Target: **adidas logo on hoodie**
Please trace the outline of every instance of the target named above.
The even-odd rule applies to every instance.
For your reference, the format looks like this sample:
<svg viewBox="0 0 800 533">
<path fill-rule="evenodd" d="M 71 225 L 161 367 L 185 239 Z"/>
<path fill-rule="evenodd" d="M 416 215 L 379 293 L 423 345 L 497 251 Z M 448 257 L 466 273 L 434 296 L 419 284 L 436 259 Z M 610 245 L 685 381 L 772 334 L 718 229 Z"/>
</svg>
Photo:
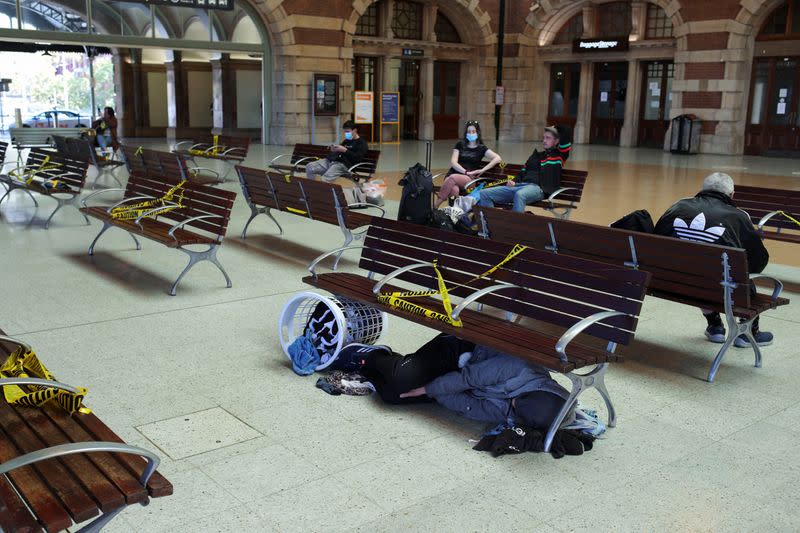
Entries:
<svg viewBox="0 0 800 533">
<path fill-rule="evenodd" d="M 720 240 L 726 230 L 722 225 L 706 228 L 706 219 L 705 214 L 701 212 L 687 225 L 685 221 L 679 218 L 675 218 L 673 222 L 673 229 L 676 236 L 681 239 L 709 243 L 713 244 Z"/>
</svg>

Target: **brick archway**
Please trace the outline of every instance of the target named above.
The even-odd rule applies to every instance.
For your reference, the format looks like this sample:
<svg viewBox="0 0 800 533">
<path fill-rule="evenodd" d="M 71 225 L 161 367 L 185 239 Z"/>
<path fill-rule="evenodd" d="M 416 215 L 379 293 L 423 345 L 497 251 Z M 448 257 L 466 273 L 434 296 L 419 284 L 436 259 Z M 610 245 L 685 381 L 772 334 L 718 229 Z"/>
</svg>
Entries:
<svg viewBox="0 0 800 533">
<path fill-rule="evenodd" d="M 735 20 L 749 28 L 748 32 L 751 37 L 755 38 L 768 17 L 779 7 L 787 2 L 784 0 L 767 0 L 760 2 L 751 2 L 743 0 L 739 3 L 742 7 Z"/>
</svg>

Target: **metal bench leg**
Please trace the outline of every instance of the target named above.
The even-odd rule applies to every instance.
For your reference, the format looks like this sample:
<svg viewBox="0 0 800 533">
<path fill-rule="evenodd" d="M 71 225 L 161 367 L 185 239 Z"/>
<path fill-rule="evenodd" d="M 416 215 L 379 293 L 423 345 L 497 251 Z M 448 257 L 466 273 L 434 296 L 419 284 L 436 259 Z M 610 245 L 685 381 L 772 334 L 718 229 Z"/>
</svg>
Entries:
<svg viewBox="0 0 800 533">
<path fill-rule="evenodd" d="M 548 210 L 559 220 L 569 220 L 572 208 L 552 208 Z"/>
<path fill-rule="evenodd" d="M 199 251 L 194 251 L 181 247 L 177 248 L 189 256 L 189 262 L 173 284 L 170 290 L 170 295 L 175 296 L 177 287 L 182 278 L 198 263 L 202 261 L 207 260 L 214 264 L 223 274 L 226 280 L 227 288 L 232 288 L 232 283 L 227 273 L 217 258 L 218 245 L 211 245 L 207 250 Z"/>
<path fill-rule="evenodd" d="M 57 212 L 65 205 L 66 205 L 67 201 L 64 200 L 59 198 L 54 198 L 56 199 L 58 203 L 56 207 L 47 219 L 44 226 L 45 229 L 49 229 L 49 225 L 52 219 Z"/>
<path fill-rule="evenodd" d="M 283 236 L 283 229 L 274 217 L 271 212 L 270 207 L 257 208 L 251 205 L 251 215 L 246 223 L 241 235 L 242 240 L 246 238 L 246 232 L 251 222 L 260 214 L 265 214 L 275 223 L 279 230 L 279 234 Z"/>
<path fill-rule="evenodd" d="M 568 398 L 549 428 L 545 438 L 544 451 L 549 452 L 555 434 L 572 408 L 576 405 L 578 398 L 583 391 L 594 386 L 598 391 L 606 404 L 609 413 L 608 426 L 613 428 L 616 424 L 616 413 L 605 386 L 604 377 L 609 363 L 604 363 L 599 365 L 589 373 L 585 374 L 577 374 L 573 372 L 565 374 L 573 382 L 572 390 Z"/>
<path fill-rule="evenodd" d="M 349 230 L 343 230 L 345 238 L 342 248 L 348 247 L 353 240 L 353 233 Z M 344 252 L 344 249 L 337 254 L 332 267 L 332 271 L 336 271 L 339 261 L 341 257 Z"/>
<path fill-rule="evenodd" d="M 112 224 L 104 220 L 103 226 L 91 244 L 88 251 L 88 255 L 92 256 L 96 244 L 99 239 L 112 225 Z M 127 232 L 131 237 L 133 239 L 136 246 L 136 250 L 141 250 L 141 244 L 133 233 Z"/>
<path fill-rule="evenodd" d="M 756 318 L 755 316 L 754 318 L 740 325 L 743 330 L 743 334 L 747 337 L 755 353 L 755 359 L 754 366 L 757 368 L 761 368 L 762 364 L 762 357 L 760 349 L 754 337 L 752 330 L 752 325 Z"/>
</svg>

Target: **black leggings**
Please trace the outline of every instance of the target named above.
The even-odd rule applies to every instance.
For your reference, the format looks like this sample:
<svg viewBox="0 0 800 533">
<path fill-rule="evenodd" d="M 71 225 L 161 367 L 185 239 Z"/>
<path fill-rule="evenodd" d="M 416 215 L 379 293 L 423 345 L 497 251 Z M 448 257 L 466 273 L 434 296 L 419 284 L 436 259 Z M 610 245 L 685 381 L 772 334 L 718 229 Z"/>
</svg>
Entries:
<svg viewBox="0 0 800 533">
<path fill-rule="evenodd" d="M 428 397 L 400 398 L 399 395 L 415 388 L 420 387 L 445 374 L 459 369 L 458 362 L 459 356 L 474 349 L 474 344 L 447 334 L 442 333 L 421 347 L 415 352 L 406 356 L 384 352 L 377 352 L 370 355 L 360 373 L 372 383 L 383 400 L 387 403 L 394 404 L 427 402 L 431 401 Z"/>
<path fill-rule="evenodd" d="M 554 393 L 545 391 L 537 391 L 526 393 L 517 399 L 515 407 L 513 407 L 514 417 L 517 423 L 538 429 L 547 430 L 550 426 L 564 405 L 566 400 Z M 522 397 L 527 401 L 519 402 Z M 524 410 L 520 407 L 524 406 Z"/>
</svg>

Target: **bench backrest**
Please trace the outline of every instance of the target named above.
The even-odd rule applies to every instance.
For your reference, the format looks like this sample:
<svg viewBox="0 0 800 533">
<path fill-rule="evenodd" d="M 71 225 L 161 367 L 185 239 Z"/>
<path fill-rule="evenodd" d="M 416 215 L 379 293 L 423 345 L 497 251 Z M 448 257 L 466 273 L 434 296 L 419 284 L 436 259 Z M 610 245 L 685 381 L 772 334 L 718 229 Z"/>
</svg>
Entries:
<svg viewBox="0 0 800 533">
<path fill-rule="evenodd" d="M 122 145 L 121 148 L 126 168 L 130 176 L 140 176 L 146 174 L 146 168 L 141 156 L 138 152 L 139 149 L 129 145 Z"/>
<path fill-rule="evenodd" d="M 577 203 L 580 201 L 588 175 L 587 171 L 564 168 L 561 177 L 560 188 L 568 188 L 572 189 L 558 195 L 558 200 L 566 202 Z M 509 175 L 514 176 L 518 175 L 524 166 L 519 164 L 506 164 L 504 168 L 495 167 L 482 175 L 482 178 L 486 178 L 493 180 L 506 179 Z"/>
<path fill-rule="evenodd" d="M 53 146 L 53 136 L 58 135 L 64 137 L 80 137 L 84 131 L 79 128 L 21 128 L 11 127 L 9 131 L 12 143 L 19 149 L 25 148 Z"/>
<path fill-rule="evenodd" d="M 7 153 L 8 143 L 3 141 L 0 141 L 0 165 L 2 165 L 5 159 L 6 153 Z"/>
<path fill-rule="evenodd" d="M 320 221 L 336 225 L 340 224 L 340 215 L 342 218 L 341 223 L 346 224 L 348 202 L 346 200 L 342 187 L 337 184 L 297 177 L 289 177 L 279 173 L 240 166 L 236 166 L 244 196 L 249 204 L 267 207 L 296 214 Z"/>
<path fill-rule="evenodd" d="M 491 240 L 375 217 L 367 231 L 359 267 L 374 273 L 389 274 L 397 269 L 417 263 L 437 263 L 451 295 L 465 298 L 476 291 L 496 284 L 509 283 L 519 286 L 490 294 L 479 301 L 495 308 L 566 328 L 595 313 L 610 310 L 624 312 L 625 316 L 611 318 L 589 328 L 586 333 L 611 342 L 626 344 L 632 340 L 648 279 L 648 273 L 568 256 L 559 256 L 529 247 L 494 272 L 465 285 L 470 280 L 502 262 L 515 244 Z M 439 284 L 431 266 L 403 273 L 396 279 L 411 284 L 411 290 L 436 290 Z"/>
<path fill-rule="evenodd" d="M 736 185 L 734 196 L 734 203 L 749 215 L 754 225 L 758 225 L 763 217 L 775 211 L 782 211 L 800 221 L 800 190 L 788 190 Z M 769 219 L 764 225 L 770 227 L 782 230 L 800 230 L 800 226 L 783 216 L 778 215 Z"/>
<path fill-rule="evenodd" d="M 237 149 L 225 157 L 244 160 L 246 158 L 250 144 L 250 137 L 242 136 L 220 135 L 215 136 L 209 135 L 208 137 L 204 137 L 194 140 L 195 144 L 203 145 L 197 149 L 205 149 L 214 146 L 216 141 L 216 145 L 224 147 L 223 151 L 229 150 L 236 147 Z"/>
<path fill-rule="evenodd" d="M 68 185 L 73 191 L 78 192 L 83 188 L 86 178 L 89 164 L 88 160 L 83 160 L 70 156 L 66 156 L 44 148 L 32 148 L 28 154 L 25 170 L 41 169 L 36 171 L 35 181 L 40 182 L 55 179 Z"/>
<path fill-rule="evenodd" d="M 221 242 L 225 235 L 235 199 L 237 193 L 202 185 L 186 182 L 183 186 L 184 193 L 182 202 L 183 208 L 173 210 L 158 216 L 159 220 L 169 220 L 175 222 L 181 222 L 194 217 L 209 215 L 217 215 L 213 218 L 191 221 L 184 228 L 200 232 L 214 237 Z M 180 181 L 161 177 L 139 176 L 132 176 L 128 181 L 124 197 L 128 198 L 136 196 L 149 196 L 155 198 L 161 198 L 175 185 Z"/>
<path fill-rule="evenodd" d="M 324 159 L 331 153 L 327 146 L 321 145 L 305 144 L 299 143 L 294 145 L 291 160 L 291 165 L 302 159 L 308 157 L 314 157 L 320 159 Z M 355 170 L 358 174 L 373 175 L 376 171 L 380 155 L 380 150 L 369 149 L 366 154 L 363 161 L 364 165 Z"/>
<path fill-rule="evenodd" d="M 705 302 L 720 305 L 724 303 L 724 290 L 720 283 L 723 278 L 723 254 L 727 254 L 731 280 L 738 284 L 733 294 L 734 305 L 745 307 L 750 306 L 749 275 L 746 252 L 741 249 L 681 240 L 676 238 L 642 233 L 578 222 L 553 219 L 546 217 L 478 207 L 475 213 L 479 220 L 484 220 L 489 239 L 505 242 L 517 242 L 542 250 L 557 251 L 558 255 L 566 255 L 585 258 L 621 266 L 633 266 L 634 256 L 639 269 L 653 274 L 648 290 L 655 295 L 661 295 L 695 305 Z"/>
<path fill-rule="evenodd" d="M 76 137 L 66 137 L 59 135 L 54 135 L 53 140 L 58 152 L 69 157 L 88 161 L 95 166 L 98 165 L 97 154 L 94 149 L 92 142 L 87 139 Z"/>
</svg>

